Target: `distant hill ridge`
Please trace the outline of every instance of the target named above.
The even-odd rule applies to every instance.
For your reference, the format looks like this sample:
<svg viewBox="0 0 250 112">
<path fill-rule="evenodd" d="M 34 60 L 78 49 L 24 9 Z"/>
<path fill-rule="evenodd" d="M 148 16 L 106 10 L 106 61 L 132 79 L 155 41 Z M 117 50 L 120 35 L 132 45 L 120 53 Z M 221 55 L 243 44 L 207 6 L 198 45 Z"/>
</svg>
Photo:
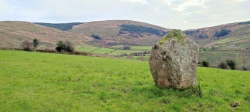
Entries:
<svg viewBox="0 0 250 112">
<path fill-rule="evenodd" d="M 102 47 L 106 47 L 116 45 L 152 45 L 170 30 L 170 29 L 142 22 L 127 20 L 106 20 L 81 23 L 83 22 L 63 23 L 32 23 L 26 22 L 8 21 L 0 22 L 0 32 L 1 44 L 0 46 L 19 47 L 20 42 L 24 40 L 30 40 L 34 38 L 40 39 L 45 42 L 44 46 L 55 46 L 57 40 L 62 40 L 69 39 L 73 41 L 78 45 L 83 43 L 92 44 L 96 46 Z M 184 31 L 191 39 L 195 40 L 198 44 L 202 46 L 207 45 L 209 46 L 214 45 L 235 45 L 243 47 L 248 47 L 250 43 L 250 20 L 245 22 L 238 22 L 221 25 L 210 27 L 195 29 L 186 30 Z M 100 37 L 96 39 L 92 35 Z"/>
<path fill-rule="evenodd" d="M 69 31 L 79 34 L 83 34 L 87 36 L 90 36 L 94 34 L 99 35 L 101 39 L 92 41 L 91 44 L 93 44 L 99 46 L 103 46 L 124 45 L 151 45 L 158 40 L 170 30 L 170 29 L 165 28 L 158 26 L 142 22 L 127 20 L 105 20 L 107 21 L 102 21 L 86 22 L 86 23 L 73 26 L 72 30 Z"/>
<path fill-rule="evenodd" d="M 4 22 L 0 22 L 0 39 L 1 39 L 0 43 L 0 47 L 11 48 L 18 48 L 22 42 L 26 40 L 31 41 L 36 38 L 41 41 L 41 46 L 39 46 L 39 48 L 46 49 L 54 49 L 54 48 L 59 40 L 70 40 L 77 45 L 81 45 L 83 42 L 87 41 L 91 41 L 92 39 L 91 37 L 85 36 L 81 34 L 74 34 L 76 33 L 62 31 L 57 29 L 43 26 L 36 24 L 30 23 L 30 22 L 10 21 L 2 21 Z"/>
<path fill-rule="evenodd" d="M 185 33 L 199 44 L 202 45 L 208 44 L 212 43 L 216 41 L 222 40 L 229 37 L 235 33 L 235 32 L 246 28 L 250 28 L 250 22 L 248 21 L 246 22 L 240 22 L 232 23 L 221 25 L 211 27 L 201 28 L 199 29 L 185 30 Z M 240 36 L 239 34 L 237 38 L 241 38 L 241 34 Z"/>
</svg>

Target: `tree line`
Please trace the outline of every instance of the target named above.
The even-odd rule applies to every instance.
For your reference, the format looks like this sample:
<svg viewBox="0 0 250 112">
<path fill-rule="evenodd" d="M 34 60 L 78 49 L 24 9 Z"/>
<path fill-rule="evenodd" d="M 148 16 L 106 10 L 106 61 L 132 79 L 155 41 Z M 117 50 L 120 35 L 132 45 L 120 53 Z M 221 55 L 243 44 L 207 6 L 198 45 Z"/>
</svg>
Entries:
<svg viewBox="0 0 250 112">
<path fill-rule="evenodd" d="M 218 66 L 216 67 L 223 69 L 228 69 L 235 70 L 236 68 L 236 62 L 233 60 L 225 60 L 227 61 L 223 61 L 219 62 Z M 198 63 L 200 66 L 205 67 L 210 67 L 209 62 L 207 61 L 202 61 Z"/>
<path fill-rule="evenodd" d="M 83 24 L 79 22 L 75 22 L 77 23 L 34 23 L 37 24 L 44 26 L 55 28 L 60 30 L 65 31 L 72 29 L 73 26 L 76 25 Z"/>
<path fill-rule="evenodd" d="M 121 27 L 119 32 L 120 34 L 124 34 L 124 32 L 128 32 L 133 34 L 134 33 L 139 33 L 137 34 L 144 33 L 149 33 L 154 34 L 160 36 L 165 36 L 163 35 L 167 34 L 167 32 L 160 30 L 154 28 L 141 26 L 139 25 L 134 25 L 124 24 L 119 26 Z"/>
<path fill-rule="evenodd" d="M 223 29 L 219 31 L 218 31 L 214 34 L 215 38 L 216 36 L 218 40 L 219 38 L 227 35 L 231 32 L 231 30 Z"/>
<path fill-rule="evenodd" d="M 61 41 L 58 41 L 56 45 L 57 45 L 55 49 L 56 51 L 61 52 L 74 52 L 74 45 L 71 41 L 67 40 L 63 42 L 64 41 L 59 40 Z M 33 39 L 33 41 L 31 42 L 27 40 L 23 41 L 20 46 L 24 49 L 22 50 L 28 51 L 32 51 L 36 50 L 39 45 L 40 45 L 40 41 L 37 39 Z"/>
<path fill-rule="evenodd" d="M 26 51 L 30 51 L 38 49 L 37 48 L 40 44 L 39 40 L 37 39 L 33 39 L 33 41 L 31 42 L 27 40 L 26 40 L 21 43 L 21 47 Z"/>
</svg>

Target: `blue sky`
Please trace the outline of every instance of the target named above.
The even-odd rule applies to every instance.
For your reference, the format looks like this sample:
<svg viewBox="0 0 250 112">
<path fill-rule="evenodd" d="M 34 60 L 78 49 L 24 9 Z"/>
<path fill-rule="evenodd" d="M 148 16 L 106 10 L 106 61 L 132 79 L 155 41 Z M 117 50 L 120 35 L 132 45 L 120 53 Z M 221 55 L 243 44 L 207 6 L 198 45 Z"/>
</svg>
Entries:
<svg viewBox="0 0 250 112">
<path fill-rule="evenodd" d="M 181 30 L 200 28 L 213 26 L 223 24 L 235 22 L 246 21 L 250 21 L 250 0 L 0 0 L 0 21 L 18 21 L 41 22 L 50 22 L 54 23 L 71 22 L 85 22 L 105 20 L 132 20 L 144 22 L 168 28 L 183 29 Z"/>
</svg>

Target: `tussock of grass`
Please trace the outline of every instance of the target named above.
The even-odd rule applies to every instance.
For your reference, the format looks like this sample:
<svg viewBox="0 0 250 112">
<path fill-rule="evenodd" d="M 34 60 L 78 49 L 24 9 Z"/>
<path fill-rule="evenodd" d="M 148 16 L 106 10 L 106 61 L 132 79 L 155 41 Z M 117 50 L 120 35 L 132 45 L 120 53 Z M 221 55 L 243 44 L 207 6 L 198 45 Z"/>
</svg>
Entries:
<svg viewBox="0 0 250 112">
<path fill-rule="evenodd" d="M 201 98 L 197 93 L 197 88 L 190 88 L 186 90 L 165 89 L 161 89 L 155 86 L 149 70 L 148 62 L 116 59 L 79 56 L 55 54 L 15 51 L 0 51 L 0 111 L 232 111 L 236 110 L 243 111 L 249 111 L 249 107 L 250 103 L 249 98 L 250 82 L 246 79 L 250 78 L 249 72 L 234 71 L 208 68 L 197 68 L 197 76 L 199 80 L 203 96 Z M 239 102 L 240 106 L 234 108 L 229 105 L 233 102 Z"/>
</svg>

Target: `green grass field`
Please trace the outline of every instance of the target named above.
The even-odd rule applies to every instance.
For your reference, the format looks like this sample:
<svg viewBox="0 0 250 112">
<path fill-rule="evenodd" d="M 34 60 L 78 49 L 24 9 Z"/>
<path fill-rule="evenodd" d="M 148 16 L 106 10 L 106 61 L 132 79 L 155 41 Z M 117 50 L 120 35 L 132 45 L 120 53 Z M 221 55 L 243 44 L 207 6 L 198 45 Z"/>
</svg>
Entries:
<svg viewBox="0 0 250 112">
<path fill-rule="evenodd" d="M 152 47 L 153 46 L 131 46 L 131 49 L 134 50 L 146 50 L 151 51 Z"/>
<path fill-rule="evenodd" d="M 118 47 L 122 47 L 122 45 L 114 46 L 113 46 L 110 48 L 100 48 L 87 45 L 83 45 L 85 46 L 77 46 L 74 48 L 78 51 L 93 52 L 93 53 L 102 54 L 118 55 L 122 54 L 121 53 L 125 54 L 123 53 L 129 54 L 133 52 L 137 52 L 146 51 L 144 50 L 150 51 L 152 47 L 150 46 L 131 46 L 131 50 L 114 50 L 114 48 Z M 114 52 L 111 52 L 112 51 Z"/>
<path fill-rule="evenodd" d="M 40 111 L 122 111 L 168 111 L 237 111 L 250 111 L 250 80 L 250 72 L 234 71 L 209 68 L 197 68 L 197 76 L 201 86 L 203 97 L 200 97 L 192 93 L 191 89 L 181 91 L 173 89 L 160 89 L 155 86 L 150 72 L 148 62 L 131 60 L 93 57 L 44 53 L 16 51 L 6 51 L 0 50 L 0 112 L 12 111 L 19 112 L 23 111 L 27 112 Z M 230 107 L 230 103 L 239 102 L 241 105 L 235 108 Z"/>
<path fill-rule="evenodd" d="M 108 54 L 112 52 L 113 51 L 115 51 L 113 49 L 105 48 L 98 48 L 100 49 L 96 49 L 93 53 L 100 54 Z"/>
<path fill-rule="evenodd" d="M 209 65 L 215 66 L 217 67 L 220 62 L 228 60 L 228 59 L 233 60 L 236 62 L 236 66 L 237 68 L 241 68 L 243 65 L 243 59 L 244 61 L 244 66 L 250 66 L 250 52 L 233 51 L 200 51 L 199 53 L 200 57 L 200 61 L 207 61 L 211 64 Z"/>
<path fill-rule="evenodd" d="M 77 46 L 74 48 L 78 51 L 92 52 L 98 49 L 97 47 L 89 46 Z"/>
</svg>

